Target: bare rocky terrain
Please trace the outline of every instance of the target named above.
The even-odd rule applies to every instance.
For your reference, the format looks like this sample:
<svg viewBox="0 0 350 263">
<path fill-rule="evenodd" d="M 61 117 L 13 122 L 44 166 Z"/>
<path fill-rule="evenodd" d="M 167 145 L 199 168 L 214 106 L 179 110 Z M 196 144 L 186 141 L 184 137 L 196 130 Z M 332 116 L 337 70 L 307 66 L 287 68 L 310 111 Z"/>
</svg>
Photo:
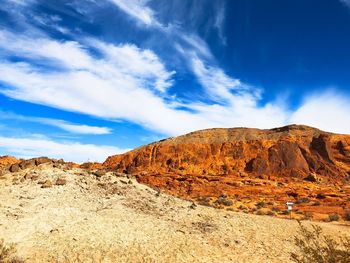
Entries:
<svg viewBox="0 0 350 263">
<path fill-rule="evenodd" d="M 137 182 L 135 177 L 110 170 L 84 169 L 63 162 L 41 158 L 22 162 L 12 160 L 13 167 L 8 163 L 4 165 L 0 177 L 0 237 L 8 243 L 14 243 L 17 248 L 17 256 L 27 262 L 221 262 L 290 262 L 290 253 L 297 250 L 292 240 L 298 229 L 297 221 L 277 218 L 264 215 L 254 215 L 212 208 L 174 197 Z M 322 227 L 323 231 L 331 236 L 350 235 L 350 228 L 340 222 L 325 223 L 312 222 Z M 311 221 L 303 221 L 306 226 L 310 226 Z"/>
<path fill-rule="evenodd" d="M 213 129 L 197 131 L 181 136 L 170 138 L 141 147 L 126 153 L 109 157 L 103 164 L 104 167 L 135 175 L 138 181 L 163 190 L 170 194 L 216 207 L 258 214 L 270 214 L 280 217 L 285 217 L 285 202 L 291 201 L 297 204 L 295 212 L 298 218 L 310 218 L 321 221 L 327 220 L 331 217 L 337 217 L 341 220 L 345 218 L 350 211 L 350 135 L 343 135 L 326 132 L 311 127 L 300 125 L 290 125 L 283 127 L 266 130 L 245 128 Z"/>
</svg>

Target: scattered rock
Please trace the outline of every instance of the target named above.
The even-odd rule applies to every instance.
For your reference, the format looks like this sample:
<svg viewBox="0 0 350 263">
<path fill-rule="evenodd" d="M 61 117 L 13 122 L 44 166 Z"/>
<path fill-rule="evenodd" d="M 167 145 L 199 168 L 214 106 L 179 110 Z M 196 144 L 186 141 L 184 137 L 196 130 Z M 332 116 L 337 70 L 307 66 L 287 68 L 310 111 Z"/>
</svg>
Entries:
<svg viewBox="0 0 350 263">
<path fill-rule="evenodd" d="M 51 181 L 50 180 L 46 180 L 42 185 L 41 188 L 51 188 L 53 185 Z"/>
<path fill-rule="evenodd" d="M 41 164 L 52 162 L 52 160 L 47 157 L 38 157 L 40 158 L 35 158 L 34 161 L 35 161 L 35 165 L 37 165 L 37 166 Z"/>
<path fill-rule="evenodd" d="M 25 160 L 19 163 L 19 167 L 22 169 L 25 169 L 35 166 L 35 160 L 31 159 L 29 160 Z"/>
<path fill-rule="evenodd" d="M 39 175 L 32 175 L 31 180 L 34 181 L 38 179 L 39 177 Z"/>
<path fill-rule="evenodd" d="M 101 170 L 96 170 L 98 171 L 94 171 L 92 174 L 97 177 L 101 177 L 105 175 L 107 173 L 105 171 Z"/>
<path fill-rule="evenodd" d="M 67 181 L 66 179 L 62 178 L 58 178 L 55 183 L 55 185 L 60 185 L 61 186 L 66 185 Z"/>
<path fill-rule="evenodd" d="M 189 208 L 192 209 L 196 209 L 197 206 L 193 201 Z"/>
<path fill-rule="evenodd" d="M 55 229 L 51 229 L 50 232 L 51 233 L 58 233 L 59 231 L 56 227 Z"/>
<path fill-rule="evenodd" d="M 305 178 L 304 179 L 305 181 L 314 182 L 318 182 L 319 180 L 316 174 L 315 173 L 311 173 Z"/>
<path fill-rule="evenodd" d="M 29 173 L 27 173 L 26 175 L 25 173 L 24 179 L 28 180 L 33 178 L 33 175 Z"/>
<path fill-rule="evenodd" d="M 9 172 L 18 172 L 20 168 L 18 164 L 15 164 L 11 165 L 9 170 L 11 171 Z"/>
<path fill-rule="evenodd" d="M 318 193 L 316 197 L 318 199 L 325 199 L 326 197 L 326 195 L 322 193 Z"/>
</svg>

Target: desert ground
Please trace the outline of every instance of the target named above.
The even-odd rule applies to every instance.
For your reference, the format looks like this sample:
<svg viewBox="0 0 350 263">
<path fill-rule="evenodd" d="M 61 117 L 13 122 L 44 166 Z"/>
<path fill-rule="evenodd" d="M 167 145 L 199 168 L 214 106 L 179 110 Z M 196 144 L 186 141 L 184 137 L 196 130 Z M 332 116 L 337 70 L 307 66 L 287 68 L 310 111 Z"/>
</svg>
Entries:
<svg viewBox="0 0 350 263">
<path fill-rule="evenodd" d="M 298 229 L 297 220 L 280 219 L 264 215 L 254 215 L 230 211 L 204 206 L 171 196 L 137 182 L 135 178 L 121 173 L 75 168 L 63 163 L 45 163 L 12 172 L 4 172 L 0 177 L 0 236 L 7 244 L 14 243 L 17 249 L 16 255 L 25 262 L 240 262 L 291 262 L 290 255 L 296 248 L 293 241 Z M 340 235 L 350 235 L 350 227 L 338 222 L 331 223 L 303 221 L 306 226 L 313 224 L 319 225 L 325 233 L 336 237 Z"/>
</svg>

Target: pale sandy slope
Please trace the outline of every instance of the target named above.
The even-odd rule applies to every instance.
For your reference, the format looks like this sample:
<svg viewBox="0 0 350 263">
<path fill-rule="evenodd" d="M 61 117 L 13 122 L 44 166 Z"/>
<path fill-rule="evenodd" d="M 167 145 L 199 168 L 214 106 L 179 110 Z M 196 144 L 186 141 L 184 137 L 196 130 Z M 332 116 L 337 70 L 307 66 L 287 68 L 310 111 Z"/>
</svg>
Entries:
<svg viewBox="0 0 350 263">
<path fill-rule="evenodd" d="M 258 216 L 219 210 L 210 207 L 198 206 L 194 209 L 190 208 L 191 203 L 163 194 L 158 195 L 156 191 L 123 176 L 118 177 L 111 173 L 99 178 L 80 169 L 68 169 L 63 166 L 55 168 L 45 163 L 34 170 L 29 170 L 7 175 L 0 180 L 0 238 L 4 238 L 7 242 L 16 242 L 18 250 L 18 255 L 28 262 L 221 262 L 289 262 L 290 252 L 294 250 L 293 238 L 298 227 L 296 221 L 279 219 L 266 216 Z M 342 233 L 350 234 L 349 228 L 327 223 L 317 223 L 328 233 L 335 235 Z M 67 184 L 62 186 L 55 185 L 51 188 L 42 188 L 38 182 L 47 179 L 54 181 L 61 176 L 67 179 Z M 21 179 L 26 174 L 40 176 L 36 179 Z"/>
</svg>

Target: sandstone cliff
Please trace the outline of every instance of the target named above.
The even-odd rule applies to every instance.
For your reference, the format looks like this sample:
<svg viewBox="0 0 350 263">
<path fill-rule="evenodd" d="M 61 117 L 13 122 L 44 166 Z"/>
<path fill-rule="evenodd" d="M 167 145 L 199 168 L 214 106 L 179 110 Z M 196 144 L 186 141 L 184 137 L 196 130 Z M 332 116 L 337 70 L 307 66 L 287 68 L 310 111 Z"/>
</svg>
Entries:
<svg viewBox="0 0 350 263">
<path fill-rule="evenodd" d="M 241 128 L 204 130 L 150 144 L 121 155 L 110 156 L 102 166 L 122 172 L 136 175 L 138 181 L 180 197 L 195 200 L 203 204 L 248 212 L 277 214 L 284 210 L 286 201 L 292 201 L 297 203 L 296 212 L 303 214 L 308 218 L 327 219 L 330 214 L 338 214 L 346 217 L 350 209 L 350 135 L 342 135 L 325 132 L 311 127 L 296 125 L 291 125 L 285 127 L 267 130 Z"/>
<path fill-rule="evenodd" d="M 249 129 L 245 128 L 221 129 L 213 129 L 198 131 L 185 135 L 156 142 L 121 155 L 111 156 L 105 161 L 104 166 L 126 172 L 136 174 L 141 172 L 154 173 L 174 173 L 182 175 L 190 174 L 199 175 L 218 175 L 241 174 L 250 174 L 258 176 L 283 176 L 306 177 L 312 172 L 327 179 L 347 177 L 350 173 L 350 136 L 333 134 L 325 132 L 306 126 L 291 125 L 285 127 L 268 130 Z"/>
</svg>

